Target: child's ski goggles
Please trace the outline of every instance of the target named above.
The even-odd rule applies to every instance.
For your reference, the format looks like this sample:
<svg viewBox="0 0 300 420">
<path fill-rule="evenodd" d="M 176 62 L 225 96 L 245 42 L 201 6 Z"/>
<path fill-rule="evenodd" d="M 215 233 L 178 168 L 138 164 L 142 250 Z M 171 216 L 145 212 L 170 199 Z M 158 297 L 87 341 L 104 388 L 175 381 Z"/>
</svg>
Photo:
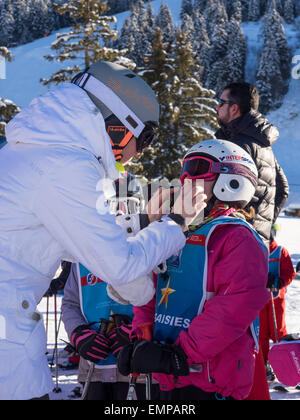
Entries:
<svg viewBox="0 0 300 420">
<path fill-rule="evenodd" d="M 257 187 L 257 178 L 253 172 L 245 166 L 241 164 L 237 163 L 232 163 L 216 162 L 209 158 L 202 156 L 195 156 L 183 160 L 183 166 L 180 179 L 181 183 L 183 183 L 185 178 L 194 179 L 203 179 L 208 181 L 215 180 L 219 174 L 229 174 L 240 175 L 248 178 L 255 188 Z"/>
<path fill-rule="evenodd" d="M 205 157 L 196 156 L 185 159 L 183 162 L 183 166 L 180 179 L 183 184 L 185 177 L 192 179 L 204 179 L 209 181 L 216 179 L 218 173 L 214 171 L 213 165 L 215 162 L 211 159 Z"/>
</svg>

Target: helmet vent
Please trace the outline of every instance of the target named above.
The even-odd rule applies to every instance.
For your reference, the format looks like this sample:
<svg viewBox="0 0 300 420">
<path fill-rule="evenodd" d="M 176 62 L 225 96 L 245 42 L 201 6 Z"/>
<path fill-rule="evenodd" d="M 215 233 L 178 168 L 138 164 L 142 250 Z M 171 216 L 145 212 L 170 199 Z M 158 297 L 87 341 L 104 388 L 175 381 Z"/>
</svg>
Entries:
<svg viewBox="0 0 300 420">
<path fill-rule="evenodd" d="M 126 118 L 126 121 L 134 128 L 135 128 L 139 125 L 138 124 L 129 114 Z"/>
<path fill-rule="evenodd" d="M 126 74 L 125 77 L 131 78 L 135 78 L 137 76 L 133 74 Z"/>
</svg>

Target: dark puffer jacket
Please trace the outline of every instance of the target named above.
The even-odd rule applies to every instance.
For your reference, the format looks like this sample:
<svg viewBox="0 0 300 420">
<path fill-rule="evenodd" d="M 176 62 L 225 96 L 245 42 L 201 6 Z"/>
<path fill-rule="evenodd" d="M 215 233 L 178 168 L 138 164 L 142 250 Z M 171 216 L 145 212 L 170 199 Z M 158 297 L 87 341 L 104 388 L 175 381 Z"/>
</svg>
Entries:
<svg viewBox="0 0 300 420">
<path fill-rule="evenodd" d="M 229 140 L 243 148 L 250 154 L 256 164 L 258 171 L 258 185 L 254 196 L 247 208 L 253 206 L 256 214 L 252 224 L 265 241 L 269 241 L 271 227 L 278 215 L 289 194 L 288 183 L 283 171 L 276 160 L 271 147 L 279 137 L 279 133 L 276 127 L 271 124 L 258 112 L 253 110 L 228 124 L 222 126 L 216 133 L 216 138 Z"/>
</svg>

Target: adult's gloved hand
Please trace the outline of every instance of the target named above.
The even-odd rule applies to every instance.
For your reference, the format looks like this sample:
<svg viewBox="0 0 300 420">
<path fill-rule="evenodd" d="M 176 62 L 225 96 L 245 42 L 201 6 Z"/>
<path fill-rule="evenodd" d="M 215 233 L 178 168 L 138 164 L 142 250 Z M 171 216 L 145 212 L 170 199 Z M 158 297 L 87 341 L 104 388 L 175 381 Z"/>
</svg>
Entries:
<svg viewBox="0 0 300 420">
<path fill-rule="evenodd" d="M 171 345 L 166 345 L 155 342 L 142 340 L 125 346 L 120 352 L 118 358 L 118 368 L 121 374 L 125 376 L 129 375 L 131 373 L 160 373 L 171 374 L 177 377 L 189 375 L 189 367 L 187 361 L 187 357 L 184 352 L 179 346 Z"/>
<path fill-rule="evenodd" d="M 276 277 L 272 273 L 268 273 L 268 277 L 267 288 L 270 289 L 282 289 L 284 286 L 284 280 L 279 277 L 276 285 Z"/>
<path fill-rule="evenodd" d="M 87 325 L 83 325 L 76 328 L 73 332 L 71 338 L 71 343 L 81 357 L 94 363 L 97 363 L 101 360 L 105 360 L 108 356 L 110 348 L 110 341 L 105 335 L 98 333 Z"/>
<path fill-rule="evenodd" d="M 49 288 L 45 294 L 44 297 L 51 297 L 56 294 L 60 291 L 63 290 L 70 274 L 72 263 L 66 261 L 62 261 L 61 266 L 62 270 L 59 276 L 51 281 Z"/>
</svg>

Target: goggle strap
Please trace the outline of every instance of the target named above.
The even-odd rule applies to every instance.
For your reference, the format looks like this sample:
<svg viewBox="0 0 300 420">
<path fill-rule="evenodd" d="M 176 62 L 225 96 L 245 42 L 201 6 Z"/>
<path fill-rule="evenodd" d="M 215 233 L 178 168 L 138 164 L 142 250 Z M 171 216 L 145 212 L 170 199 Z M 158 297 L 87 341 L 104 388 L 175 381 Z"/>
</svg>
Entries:
<svg viewBox="0 0 300 420">
<path fill-rule="evenodd" d="M 144 129 L 145 125 L 130 109 L 119 97 L 113 90 L 90 74 L 85 72 L 79 79 L 75 81 L 76 85 L 87 91 L 94 96 L 99 100 L 112 111 L 128 130 L 132 132 L 135 137 L 138 138 Z M 111 76 L 111 83 L 116 85 L 115 81 Z"/>
<path fill-rule="evenodd" d="M 254 186 L 256 188 L 258 183 L 256 178 L 252 171 L 243 165 L 236 163 L 213 162 L 211 166 L 211 172 L 221 174 L 231 174 L 240 175 L 244 176 L 250 180 L 250 181 Z"/>
<path fill-rule="evenodd" d="M 131 139 L 133 135 L 132 132 L 128 131 L 128 133 L 127 133 L 119 144 L 120 147 L 124 147 L 128 144 Z"/>
</svg>

